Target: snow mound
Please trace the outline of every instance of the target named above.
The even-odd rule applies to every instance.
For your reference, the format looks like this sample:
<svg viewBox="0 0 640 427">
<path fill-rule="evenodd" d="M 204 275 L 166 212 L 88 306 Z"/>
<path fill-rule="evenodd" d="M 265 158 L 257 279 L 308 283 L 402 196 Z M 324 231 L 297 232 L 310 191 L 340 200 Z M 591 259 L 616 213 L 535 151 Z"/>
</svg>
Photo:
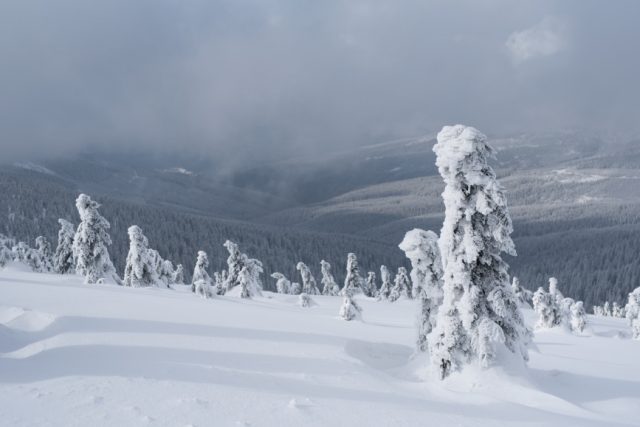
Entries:
<svg viewBox="0 0 640 427">
<path fill-rule="evenodd" d="M 18 307 L 14 307 L 0 306 L 0 323 L 6 327 L 14 330 L 31 332 L 43 330 L 56 320 L 56 316 L 46 313 L 26 309 Z"/>
</svg>

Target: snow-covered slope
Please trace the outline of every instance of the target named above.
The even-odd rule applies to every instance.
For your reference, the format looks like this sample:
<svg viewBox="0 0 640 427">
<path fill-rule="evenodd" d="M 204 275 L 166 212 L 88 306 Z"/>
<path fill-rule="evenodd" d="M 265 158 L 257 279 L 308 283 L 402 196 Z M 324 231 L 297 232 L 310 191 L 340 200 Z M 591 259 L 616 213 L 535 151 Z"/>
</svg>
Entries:
<svg viewBox="0 0 640 427">
<path fill-rule="evenodd" d="M 339 297 L 315 297 L 316 307 L 299 308 L 296 297 L 265 293 L 265 297 L 248 301 L 225 296 L 203 301 L 185 290 L 135 289 L 104 285 L 82 285 L 80 278 L 29 273 L 10 268 L 0 271 L 0 426 L 114 426 L 137 425 L 178 426 L 449 426 L 558 425 L 585 426 L 640 425 L 640 342 L 628 339 L 628 328 L 623 320 L 591 318 L 592 330 L 587 336 L 574 336 L 558 330 L 536 333 L 529 371 L 516 377 L 502 370 L 463 373 L 443 383 L 427 379 L 424 360 L 412 358 L 415 303 L 406 300 L 392 304 L 360 299 L 364 309 L 364 322 L 346 322 L 338 318 Z"/>
</svg>

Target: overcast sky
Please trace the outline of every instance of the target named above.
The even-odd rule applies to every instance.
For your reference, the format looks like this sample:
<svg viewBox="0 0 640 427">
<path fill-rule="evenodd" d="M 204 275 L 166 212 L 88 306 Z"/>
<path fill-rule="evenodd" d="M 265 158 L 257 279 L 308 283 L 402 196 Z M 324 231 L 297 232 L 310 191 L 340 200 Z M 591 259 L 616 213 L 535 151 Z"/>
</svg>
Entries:
<svg viewBox="0 0 640 427">
<path fill-rule="evenodd" d="M 1 0 L 0 5 L 0 143 L 4 160 L 65 154 L 100 145 L 110 147 L 136 146 L 163 149 L 176 146 L 216 158 L 255 159 L 267 155 L 290 155 L 300 151 L 331 150 L 353 144 L 418 135 L 433 131 L 448 123 L 472 124 L 487 133 L 575 128 L 636 131 L 640 130 L 640 1 L 538 0 L 524 1 L 502 0 L 383 0 L 377 1 L 343 0 Z"/>
</svg>

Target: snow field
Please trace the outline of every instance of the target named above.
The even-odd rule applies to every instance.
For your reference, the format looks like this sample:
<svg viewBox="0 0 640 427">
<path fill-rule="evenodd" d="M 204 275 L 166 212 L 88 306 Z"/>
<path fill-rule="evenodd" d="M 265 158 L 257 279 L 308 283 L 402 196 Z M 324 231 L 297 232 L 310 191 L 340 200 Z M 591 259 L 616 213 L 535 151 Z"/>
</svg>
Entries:
<svg viewBox="0 0 640 427">
<path fill-rule="evenodd" d="M 316 305 L 307 309 L 298 305 L 298 296 L 264 293 L 264 297 L 247 300 L 226 296 L 206 300 L 195 296 L 187 289 L 129 288 L 110 285 L 83 285 L 81 277 L 28 273 L 13 266 L 0 271 L 0 426 L 107 426 L 142 425 L 161 426 L 546 426 L 550 425 L 589 426 L 640 425 L 640 342 L 629 339 L 629 328 L 623 319 L 589 317 L 589 331 L 578 337 L 559 328 L 536 332 L 528 370 L 522 372 L 516 366 L 482 371 L 471 368 L 442 382 L 430 378 L 423 357 L 413 357 L 418 302 L 401 299 L 394 304 L 356 296 L 363 309 L 363 321 L 345 322 L 338 317 L 341 297 L 311 296 Z M 534 313 L 525 311 L 528 325 L 536 323 Z"/>
</svg>

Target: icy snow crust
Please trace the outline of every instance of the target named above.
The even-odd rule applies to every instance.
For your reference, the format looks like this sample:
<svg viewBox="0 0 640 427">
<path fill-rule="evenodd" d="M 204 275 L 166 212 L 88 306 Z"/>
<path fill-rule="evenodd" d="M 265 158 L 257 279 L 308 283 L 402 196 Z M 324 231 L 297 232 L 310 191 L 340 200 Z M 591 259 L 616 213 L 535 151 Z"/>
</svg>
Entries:
<svg viewBox="0 0 640 427">
<path fill-rule="evenodd" d="M 640 341 L 629 340 L 629 328 L 623 319 L 589 317 L 590 331 L 579 337 L 559 329 L 536 332 L 528 372 L 512 375 L 510 369 L 466 370 L 442 382 L 428 378 L 424 356 L 412 358 L 416 331 L 414 323 L 419 301 L 401 299 L 392 304 L 359 296 L 354 297 L 363 308 L 363 321 L 346 322 L 337 317 L 342 297 L 314 296 L 314 307 L 300 308 L 297 296 L 270 294 L 249 300 L 225 296 L 206 300 L 194 296 L 189 289 L 129 288 L 112 285 L 83 285 L 81 277 L 30 273 L 10 267 L 0 271 L 0 426 L 13 426 L 457 426 L 611 426 L 640 425 Z M 526 310 L 526 321 L 531 327 L 536 317 Z"/>
</svg>

